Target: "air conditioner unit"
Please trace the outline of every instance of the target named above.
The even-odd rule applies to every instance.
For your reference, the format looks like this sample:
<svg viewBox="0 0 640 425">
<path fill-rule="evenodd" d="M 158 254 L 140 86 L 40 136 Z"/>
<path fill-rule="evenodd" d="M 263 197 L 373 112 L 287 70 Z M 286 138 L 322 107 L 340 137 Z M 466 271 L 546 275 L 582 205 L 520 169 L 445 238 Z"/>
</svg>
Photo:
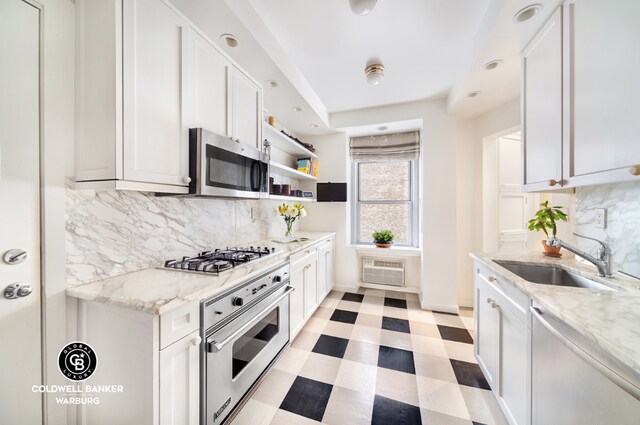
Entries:
<svg viewBox="0 0 640 425">
<path fill-rule="evenodd" d="M 369 257 L 362 257 L 362 282 L 401 287 L 403 287 L 405 281 L 404 277 L 405 265 L 404 260 L 400 259 L 381 259 Z"/>
</svg>

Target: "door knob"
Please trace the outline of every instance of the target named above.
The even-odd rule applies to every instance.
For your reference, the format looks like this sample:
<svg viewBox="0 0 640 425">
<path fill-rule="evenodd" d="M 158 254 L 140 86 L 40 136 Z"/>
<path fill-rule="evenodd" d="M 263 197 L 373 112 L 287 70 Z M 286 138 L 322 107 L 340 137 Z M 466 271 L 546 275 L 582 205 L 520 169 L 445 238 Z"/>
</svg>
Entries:
<svg viewBox="0 0 640 425">
<path fill-rule="evenodd" d="M 183 177 L 183 181 L 185 184 L 189 184 L 190 183 L 192 179 L 188 176 L 184 176 L 186 177 Z"/>
<path fill-rule="evenodd" d="M 27 251 L 20 249 L 12 249 L 4 253 L 3 259 L 5 263 L 12 265 L 16 265 L 21 263 L 25 261 L 27 257 Z"/>
<path fill-rule="evenodd" d="M 558 185 L 561 182 L 554 179 L 552 179 L 548 181 L 548 185 L 553 187 L 554 186 Z"/>
<path fill-rule="evenodd" d="M 640 165 L 635 165 L 629 168 L 630 175 L 631 174 L 635 176 L 640 176 Z"/>
<path fill-rule="evenodd" d="M 31 285 L 24 283 L 14 283 L 9 285 L 4 289 L 3 294 L 5 298 L 10 299 L 25 297 L 29 295 L 34 291 Z"/>
</svg>

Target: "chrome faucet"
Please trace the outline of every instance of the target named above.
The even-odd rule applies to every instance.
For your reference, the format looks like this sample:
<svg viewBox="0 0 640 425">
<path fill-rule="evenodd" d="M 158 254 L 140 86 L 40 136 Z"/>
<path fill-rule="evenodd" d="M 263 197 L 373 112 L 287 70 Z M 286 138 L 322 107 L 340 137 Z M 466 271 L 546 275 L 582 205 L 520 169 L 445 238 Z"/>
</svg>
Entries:
<svg viewBox="0 0 640 425">
<path fill-rule="evenodd" d="M 598 268 L 598 276 L 603 277 L 612 277 L 612 266 L 611 262 L 612 252 L 610 247 L 606 243 L 594 238 L 581 235 L 574 233 L 575 236 L 595 241 L 599 243 L 600 245 L 597 258 L 555 237 L 551 237 L 546 241 L 547 245 L 555 247 L 562 247 L 592 263 Z"/>
</svg>

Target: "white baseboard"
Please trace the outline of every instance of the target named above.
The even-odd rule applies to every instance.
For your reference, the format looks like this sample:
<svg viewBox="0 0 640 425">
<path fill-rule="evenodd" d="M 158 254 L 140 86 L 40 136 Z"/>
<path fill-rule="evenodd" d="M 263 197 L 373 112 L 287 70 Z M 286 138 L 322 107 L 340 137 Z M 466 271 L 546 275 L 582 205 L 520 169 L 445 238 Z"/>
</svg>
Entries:
<svg viewBox="0 0 640 425">
<path fill-rule="evenodd" d="M 473 308 L 474 306 L 474 300 L 472 299 L 462 299 L 458 301 L 458 303 L 460 307 Z"/>
<path fill-rule="evenodd" d="M 449 305 L 435 304 L 427 302 L 423 299 L 421 301 L 421 305 L 422 309 L 440 312 L 456 314 L 459 314 L 459 309 L 457 305 Z"/>
<path fill-rule="evenodd" d="M 355 286 L 347 285 L 339 285 L 335 284 L 332 288 L 332 290 L 336 290 L 344 292 L 352 292 L 352 293 L 357 291 L 358 287 L 354 285 Z"/>
<path fill-rule="evenodd" d="M 359 287 L 382 290 L 387 290 L 399 292 L 414 293 L 420 293 L 419 289 L 415 287 L 401 287 L 389 285 L 383 285 L 371 283 L 358 282 Z"/>
</svg>

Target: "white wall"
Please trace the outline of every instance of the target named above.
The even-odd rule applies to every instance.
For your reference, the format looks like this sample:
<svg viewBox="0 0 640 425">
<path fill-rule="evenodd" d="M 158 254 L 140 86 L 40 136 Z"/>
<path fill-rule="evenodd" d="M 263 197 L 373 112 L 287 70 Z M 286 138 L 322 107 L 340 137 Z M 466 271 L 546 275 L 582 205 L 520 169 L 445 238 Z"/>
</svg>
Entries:
<svg viewBox="0 0 640 425">
<path fill-rule="evenodd" d="M 457 311 L 456 291 L 457 273 L 456 251 L 457 237 L 457 164 L 457 124 L 455 118 L 447 114 L 445 100 L 423 101 L 331 114 L 331 126 L 338 128 L 346 128 L 409 120 L 422 120 L 422 189 L 421 200 L 422 226 L 421 243 L 423 252 L 420 283 L 422 306 L 426 308 L 447 311 Z M 352 267 L 357 271 L 357 264 Z"/>
<path fill-rule="evenodd" d="M 461 306 L 473 306 L 473 264 L 469 256 L 469 252 L 483 252 L 483 213 L 493 214 L 489 211 L 483 211 L 482 189 L 483 179 L 483 156 L 494 154 L 483 150 L 483 141 L 490 137 L 494 137 L 508 130 L 517 130 L 520 123 L 520 104 L 518 98 L 472 120 L 458 122 L 457 187 L 458 204 L 456 224 L 458 231 L 456 254 L 456 266 L 457 270 L 456 281 L 456 303 Z M 484 220 L 492 219 L 488 217 Z"/>
</svg>

